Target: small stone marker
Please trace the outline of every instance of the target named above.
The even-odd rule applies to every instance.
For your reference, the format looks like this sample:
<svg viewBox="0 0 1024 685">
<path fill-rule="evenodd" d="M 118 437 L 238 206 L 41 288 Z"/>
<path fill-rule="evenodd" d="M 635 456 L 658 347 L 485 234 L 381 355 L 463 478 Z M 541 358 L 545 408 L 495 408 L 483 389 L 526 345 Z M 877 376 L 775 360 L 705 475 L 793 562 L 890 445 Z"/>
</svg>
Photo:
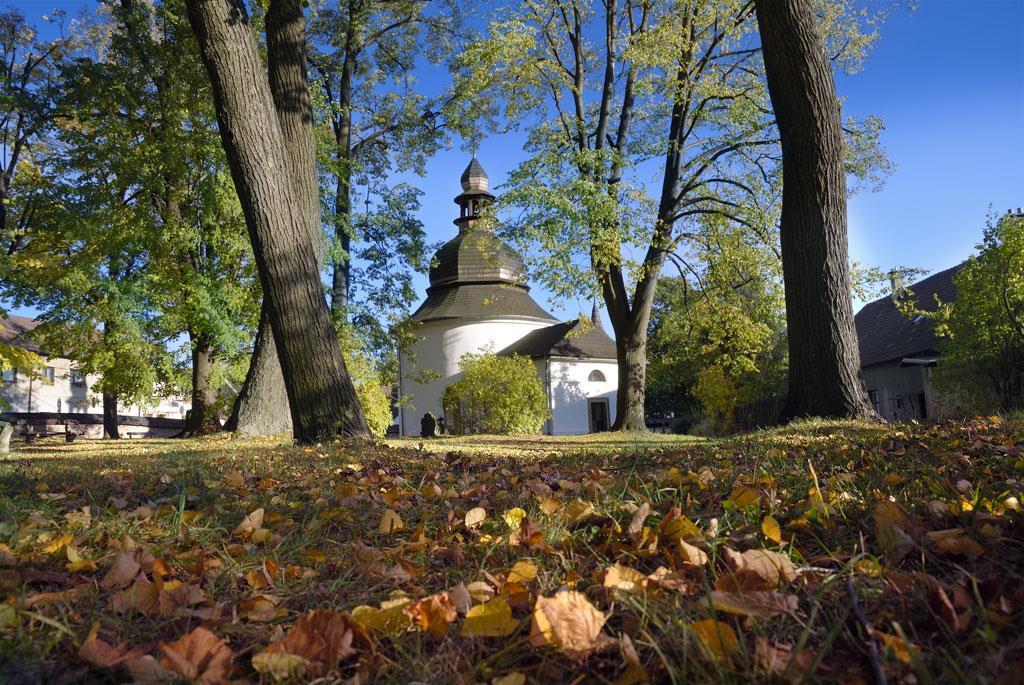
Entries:
<svg viewBox="0 0 1024 685">
<path fill-rule="evenodd" d="M 10 454 L 10 441 L 13 434 L 13 424 L 5 421 L 0 421 L 0 454 Z"/>
<path fill-rule="evenodd" d="M 434 437 L 436 433 L 437 424 L 435 419 L 431 412 L 427 412 L 421 419 L 421 437 Z"/>
</svg>

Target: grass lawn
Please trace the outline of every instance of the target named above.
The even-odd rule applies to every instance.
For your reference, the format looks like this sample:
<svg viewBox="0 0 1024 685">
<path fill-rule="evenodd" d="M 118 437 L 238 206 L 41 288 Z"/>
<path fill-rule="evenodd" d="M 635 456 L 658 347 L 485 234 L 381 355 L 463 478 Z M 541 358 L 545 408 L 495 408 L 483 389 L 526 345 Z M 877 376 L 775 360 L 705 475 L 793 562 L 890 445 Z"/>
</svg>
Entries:
<svg viewBox="0 0 1024 685">
<path fill-rule="evenodd" d="M 811 422 L 724 440 L 606 434 L 573 438 L 452 438 L 306 448 L 221 436 L 184 440 L 20 444 L 0 466 L 0 683 L 221 682 L 582 683 L 805 681 L 864 682 L 1019 682 L 1024 669 L 1024 524 L 1019 511 L 1024 479 L 1024 420 L 988 418 L 931 426 Z"/>
<path fill-rule="evenodd" d="M 634 453 L 649 449 L 681 447 L 705 441 L 707 439 L 692 436 L 649 433 L 630 433 L 608 432 L 595 434 L 572 436 L 531 435 L 514 437 L 493 435 L 449 436 L 426 440 L 414 437 L 394 438 L 386 441 L 391 447 L 418 449 L 438 453 L 456 452 L 466 454 L 492 455 L 496 454 L 524 456 L 573 455 L 605 455 L 623 453 Z"/>
</svg>

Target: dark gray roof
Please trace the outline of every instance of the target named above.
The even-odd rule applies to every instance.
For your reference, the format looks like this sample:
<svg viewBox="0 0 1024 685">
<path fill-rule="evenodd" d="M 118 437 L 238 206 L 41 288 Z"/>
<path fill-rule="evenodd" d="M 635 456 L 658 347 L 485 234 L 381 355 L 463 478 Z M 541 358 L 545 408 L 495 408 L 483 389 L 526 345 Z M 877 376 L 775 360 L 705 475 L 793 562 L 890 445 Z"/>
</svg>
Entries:
<svg viewBox="0 0 1024 685">
<path fill-rule="evenodd" d="M 508 355 L 514 354 L 536 358 L 553 357 L 612 360 L 617 358 L 615 342 L 604 331 L 600 326 L 595 326 L 584 332 L 576 330 L 580 323 L 579 319 L 557 324 L 533 331 L 511 345 L 500 351 L 499 354 Z"/>
<path fill-rule="evenodd" d="M 454 318 L 484 319 L 503 318 L 523 318 L 556 321 L 553 317 L 535 302 L 524 287 L 499 283 L 479 283 L 475 284 L 456 284 L 445 286 L 428 288 L 426 299 L 411 317 L 415 321 L 422 322 L 439 319 Z"/>
<path fill-rule="evenodd" d="M 17 315 L 10 314 L 0 319 L 0 342 L 23 348 L 37 353 L 41 352 L 39 344 L 28 334 L 40 325 L 39 320 Z"/>
<path fill-rule="evenodd" d="M 431 287 L 457 283 L 504 283 L 525 286 L 525 270 L 522 260 L 514 250 L 497 238 L 489 228 L 482 226 L 478 228 L 467 228 L 442 246 L 435 254 L 432 260 L 429 275 Z"/>
<path fill-rule="evenodd" d="M 891 297 L 887 296 L 865 305 L 856 315 L 855 319 L 862 367 L 900 360 L 905 357 L 938 353 L 938 338 L 931 320 L 919 317 L 909 318 L 901 313 Z M 918 308 L 931 312 L 937 309 L 936 295 L 942 303 L 956 300 L 956 289 L 953 279 L 962 265 L 957 265 L 923 279 L 909 288 Z"/>
</svg>

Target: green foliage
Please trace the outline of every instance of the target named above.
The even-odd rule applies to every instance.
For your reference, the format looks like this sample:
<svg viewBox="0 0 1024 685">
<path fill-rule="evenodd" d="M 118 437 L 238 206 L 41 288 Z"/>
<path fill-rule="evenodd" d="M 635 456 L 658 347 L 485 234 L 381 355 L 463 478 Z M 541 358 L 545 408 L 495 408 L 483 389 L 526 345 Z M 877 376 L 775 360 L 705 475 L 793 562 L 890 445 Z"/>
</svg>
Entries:
<svg viewBox="0 0 1024 685">
<path fill-rule="evenodd" d="M 995 221 L 990 220 L 984 232 L 978 255 L 970 258 L 955 276 L 957 296 L 955 301 L 941 304 L 932 316 L 936 321 L 942 355 L 934 376 L 937 387 L 954 407 L 963 410 L 1024 410 L 1024 217 L 1007 214 Z"/>
<path fill-rule="evenodd" d="M 23 165 L 25 185 L 31 184 L 32 220 L 5 245 L 3 294 L 14 302 L 40 308 L 48 325 L 40 332 L 89 372 L 103 375 L 99 389 L 118 394 L 122 402 L 150 400 L 154 391 L 168 392 L 189 386 L 191 359 L 177 359 L 167 347 L 182 335 L 213 342 L 215 375 L 232 368 L 245 351 L 255 320 L 257 287 L 242 214 L 228 175 L 217 133 L 209 86 L 181 0 L 151 3 L 105 2 L 94 19 L 76 24 L 75 51 L 58 72 L 60 115 Z"/>
<path fill-rule="evenodd" d="M 527 128 L 526 159 L 511 175 L 503 196 L 504 205 L 516 208 L 515 219 L 507 223 L 508 236 L 529 250 L 535 276 L 559 296 L 604 294 L 614 325 L 620 309 L 640 306 L 643 279 L 658 276 L 667 259 L 699 251 L 720 227 L 707 217 L 728 220 L 770 248 L 776 246 L 781 182 L 776 130 L 766 90 L 751 2 L 719 0 L 602 3 L 559 0 L 522 0 L 491 25 L 488 37 L 471 43 L 458 59 L 459 75 L 469 88 L 499 93 L 507 120 Z M 866 11 L 848 0 L 822 0 L 818 9 L 830 54 L 841 69 L 856 71 L 876 37 L 883 13 Z M 890 166 L 879 146 L 880 119 L 848 120 L 847 163 L 850 174 L 876 185 Z"/>
<path fill-rule="evenodd" d="M 420 190 L 407 182 L 388 182 L 392 174 L 424 175 L 427 158 L 451 142 L 452 131 L 465 133 L 463 93 L 455 87 L 437 88 L 437 79 L 419 79 L 417 75 L 441 68 L 468 35 L 462 22 L 466 6 L 452 0 L 425 3 L 420 0 L 357 0 L 341 3 L 319 0 L 312 3 L 309 25 L 311 77 L 324 223 L 328 228 L 327 261 L 333 266 L 332 301 L 335 318 L 358 324 L 389 376 L 396 376 L 397 359 L 395 343 L 389 328 L 400 323 L 417 296 L 411 280 L 428 269 L 426 234 L 418 217 Z"/>
<path fill-rule="evenodd" d="M 518 435 L 539 432 L 550 415 L 547 399 L 541 382 L 531 359 L 519 355 L 501 356 L 491 353 L 465 354 L 460 360 L 461 379 L 446 387 L 443 397 L 443 404 L 451 432 L 458 434 L 480 433 Z"/>
<path fill-rule="evenodd" d="M 737 410 L 783 392 L 786 368 L 783 294 L 776 261 L 764 255 L 761 247 L 728 240 L 743 234 L 732 230 L 718 237 L 680 277 L 660 279 L 652 316 L 648 376 L 648 410 L 655 415 L 671 412 L 684 422 L 694 424 L 702 414 L 718 432 L 736 429 Z"/>
<path fill-rule="evenodd" d="M 393 421 L 390 398 L 385 389 L 375 360 L 368 350 L 366 341 L 359 336 L 358 329 L 348 324 L 344 324 L 339 327 L 339 340 L 348 372 L 354 385 L 361 409 L 372 434 L 379 437 L 384 435 Z"/>
</svg>

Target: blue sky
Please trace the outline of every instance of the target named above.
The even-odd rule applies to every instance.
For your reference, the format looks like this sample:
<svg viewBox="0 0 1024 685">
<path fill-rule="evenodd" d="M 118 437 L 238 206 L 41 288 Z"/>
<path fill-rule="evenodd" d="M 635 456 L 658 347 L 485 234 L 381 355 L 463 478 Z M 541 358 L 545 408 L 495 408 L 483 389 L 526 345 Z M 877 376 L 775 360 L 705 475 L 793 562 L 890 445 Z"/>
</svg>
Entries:
<svg viewBox="0 0 1024 685">
<path fill-rule="evenodd" d="M 853 260 L 882 267 L 909 266 L 934 271 L 954 265 L 966 257 L 978 242 L 990 206 L 997 213 L 1024 204 L 1024 0 L 920 0 L 916 11 L 898 10 L 888 17 L 873 51 L 860 74 L 838 77 L 838 90 L 846 99 L 846 112 L 857 115 L 874 114 L 886 121 L 881 140 L 896 168 L 879 193 L 865 191 L 851 199 L 849 207 L 850 250 Z M 453 196 L 459 191 L 458 177 L 469 158 L 457 145 L 429 161 L 427 178 L 416 183 L 424 190 L 421 215 L 431 241 L 443 241 L 455 234 Z M 521 136 L 513 134 L 485 139 L 477 153 L 495 185 L 500 184 L 523 157 Z M 57 6 L 72 14 L 96 4 L 79 0 L 22 0 L 11 3 L 0 0 L 0 5 L 14 4 L 33 19 Z M 552 302 L 539 288 L 534 293 L 557 316 L 568 317 L 591 310 L 588 301 Z"/>
</svg>

